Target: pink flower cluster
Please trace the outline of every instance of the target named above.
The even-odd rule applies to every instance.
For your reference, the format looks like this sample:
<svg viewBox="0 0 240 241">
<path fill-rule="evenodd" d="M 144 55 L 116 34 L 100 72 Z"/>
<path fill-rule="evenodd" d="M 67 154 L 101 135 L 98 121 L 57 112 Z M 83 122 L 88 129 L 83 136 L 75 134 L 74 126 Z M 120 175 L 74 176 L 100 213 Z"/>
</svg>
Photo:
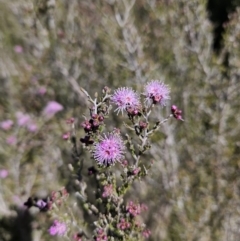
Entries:
<svg viewBox="0 0 240 241">
<path fill-rule="evenodd" d="M 139 215 L 142 211 L 146 211 L 148 208 L 145 204 L 141 204 L 141 206 L 139 203 L 135 203 L 131 201 L 127 204 L 126 210 L 131 214 L 131 215 L 135 217 L 135 216 Z"/>
<path fill-rule="evenodd" d="M 105 186 L 104 187 L 104 191 L 102 195 L 102 197 L 106 198 L 107 197 L 111 196 L 113 192 L 113 188 L 112 184 L 110 184 Z"/>
<path fill-rule="evenodd" d="M 66 233 L 67 229 L 67 227 L 65 223 L 61 222 L 57 221 L 59 220 L 54 220 L 53 224 L 52 225 L 49 229 L 49 234 L 52 236 L 62 236 Z"/>
<path fill-rule="evenodd" d="M 131 201 L 127 204 L 126 210 L 131 214 L 131 215 L 135 217 L 136 216 L 140 214 L 141 212 L 141 206 L 140 204 L 136 204 Z"/>
<path fill-rule="evenodd" d="M 147 229 L 145 229 L 142 233 L 142 234 L 145 238 L 149 238 L 151 234 L 151 231 Z"/>
<path fill-rule="evenodd" d="M 128 222 L 123 218 L 122 217 L 120 221 L 117 225 L 117 227 L 122 230 L 124 230 L 130 228 L 131 224 Z"/>
<path fill-rule="evenodd" d="M 91 131 L 96 131 L 99 127 L 99 126 L 103 124 L 104 117 L 101 115 L 96 114 L 92 114 L 91 118 L 90 120 L 86 120 L 81 124 L 85 131 L 85 132 L 89 133 Z"/>
<path fill-rule="evenodd" d="M 172 115 L 177 119 L 180 120 L 184 121 L 183 120 L 182 115 L 182 111 L 179 109 L 178 108 L 176 105 L 172 105 L 171 108 Z"/>
<path fill-rule="evenodd" d="M 106 234 L 104 230 L 103 229 L 99 229 L 97 232 L 97 235 L 94 240 L 97 241 L 107 241 L 108 239 Z"/>
</svg>

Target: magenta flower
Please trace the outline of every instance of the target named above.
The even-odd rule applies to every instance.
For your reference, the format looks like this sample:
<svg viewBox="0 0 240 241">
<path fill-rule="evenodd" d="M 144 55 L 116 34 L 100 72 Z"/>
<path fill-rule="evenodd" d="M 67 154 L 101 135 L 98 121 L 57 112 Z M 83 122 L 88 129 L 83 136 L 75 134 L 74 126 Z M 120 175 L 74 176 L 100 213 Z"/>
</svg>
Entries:
<svg viewBox="0 0 240 241">
<path fill-rule="evenodd" d="M 3 130 L 7 130 L 11 129 L 12 125 L 13 125 L 13 121 L 11 120 L 4 120 L 6 121 L 2 121 L 0 124 L 0 126 Z"/>
<path fill-rule="evenodd" d="M 57 102 L 55 101 L 50 101 L 46 106 L 43 111 L 43 115 L 44 114 L 49 117 L 51 117 L 57 113 L 58 112 L 63 110 L 63 106 Z"/>
<path fill-rule="evenodd" d="M 99 142 L 94 145 L 93 155 L 95 159 L 99 165 L 109 165 L 114 164 L 119 161 L 124 157 L 124 144 L 121 138 L 118 134 L 114 133 L 110 133 L 112 134 L 105 135 L 101 138 Z"/>
<path fill-rule="evenodd" d="M 146 96 L 146 100 L 149 105 L 153 103 L 153 104 L 157 104 L 158 102 L 161 106 L 165 106 L 168 99 L 170 99 L 170 88 L 162 82 L 158 80 L 153 80 L 146 84 L 145 89 L 144 95 Z"/>
<path fill-rule="evenodd" d="M 53 236 L 62 236 L 66 233 L 67 229 L 66 224 L 58 221 L 59 220 L 55 220 L 52 225 L 49 229 L 49 231 L 48 229 L 50 235 Z"/>
<path fill-rule="evenodd" d="M 125 87 L 119 88 L 114 92 L 114 93 L 111 98 L 112 102 L 117 105 L 117 110 L 116 108 L 117 114 L 118 114 L 120 110 L 123 114 L 123 111 L 127 109 L 127 108 L 138 109 L 140 105 L 140 102 L 138 94 L 130 88 Z"/>
</svg>

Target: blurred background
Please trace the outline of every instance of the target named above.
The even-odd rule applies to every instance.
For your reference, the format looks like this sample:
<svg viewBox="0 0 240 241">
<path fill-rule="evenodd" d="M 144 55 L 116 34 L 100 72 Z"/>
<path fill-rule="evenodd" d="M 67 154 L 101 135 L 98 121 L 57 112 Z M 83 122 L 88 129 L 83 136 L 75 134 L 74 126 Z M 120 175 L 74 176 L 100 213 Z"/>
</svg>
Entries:
<svg viewBox="0 0 240 241">
<path fill-rule="evenodd" d="M 71 160 L 71 148 L 61 136 L 69 130 L 65 119 L 72 117 L 76 118 L 79 137 L 83 134 L 79 124 L 83 119 L 82 114 L 88 115 L 88 107 L 87 100 L 80 90 L 80 85 L 92 95 L 107 85 L 112 89 L 122 86 L 130 86 L 141 92 L 145 82 L 152 79 L 161 79 L 171 87 L 171 103 L 182 109 L 185 122 L 172 120 L 164 125 L 157 135 L 152 137 L 153 147 L 144 159 L 154 162 L 154 167 L 145 180 L 134 184 L 134 188 L 128 193 L 128 198 L 137 197 L 139 201 L 149 207 L 144 219 L 152 233 L 149 240 L 160 241 L 240 241 L 240 140 L 239 136 L 240 130 L 240 16 L 239 1 L 194 0 L 36 0 L 0 0 L 0 241 L 34 241 L 51 239 L 44 232 L 46 215 L 36 212 L 26 212 L 22 205 L 29 196 L 46 196 L 53 190 L 57 190 L 70 183 L 67 165 Z M 112 127 L 117 126 L 124 130 L 121 124 L 123 119 L 112 116 Z M 155 118 L 159 118 L 159 112 L 155 111 Z"/>
</svg>

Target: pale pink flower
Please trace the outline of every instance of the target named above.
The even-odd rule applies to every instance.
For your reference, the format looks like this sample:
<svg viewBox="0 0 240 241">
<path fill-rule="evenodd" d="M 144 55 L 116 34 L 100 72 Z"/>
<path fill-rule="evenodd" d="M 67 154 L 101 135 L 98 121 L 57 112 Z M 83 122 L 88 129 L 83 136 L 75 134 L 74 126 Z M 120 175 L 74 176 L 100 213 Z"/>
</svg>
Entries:
<svg viewBox="0 0 240 241">
<path fill-rule="evenodd" d="M 16 113 L 17 121 L 18 126 L 22 126 L 20 127 L 27 126 L 31 121 L 31 117 L 27 114 L 25 114 L 21 112 L 18 112 Z"/>
<path fill-rule="evenodd" d="M 95 241 L 107 241 L 108 239 L 106 234 L 104 230 L 103 229 L 99 229 L 98 231 L 97 229 L 97 237 L 96 235 Z"/>
<path fill-rule="evenodd" d="M 22 53 L 23 51 L 23 47 L 19 45 L 15 45 L 17 46 L 14 46 L 14 51 L 17 53 Z"/>
<path fill-rule="evenodd" d="M 158 80 L 152 80 L 145 85 L 145 89 L 144 94 L 145 95 L 147 104 L 149 105 L 153 103 L 154 104 L 160 104 L 161 106 L 165 106 L 168 99 L 169 101 L 170 97 L 170 88 L 162 82 Z"/>
<path fill-rule="evenodd" d="M 119 135 L 115 133 L 110 133 L 112 134 L 103 135 L 105 136 L 101 138 L 99 142 L 94 145 L 93 155 L 96 161 L 99 165 L 109 165 L 114 164 L 119 161 L 124 157 L 124 148 L 125 150 L 124 144 L 120 136 L 121 135 Z"/>
<path fill-rule="evenodd" d="M 135 217 L 136 216 L 140 214 L 141 212 L 141 208 L 140 204 L 136 204 L 131 201 L 130 201 L 127 206 L 126 209 L 131 215 Z"/>
<path fill-rule="evenodd" d="M 145 238 L 149 238 L 151 234 L 151 231 L 147 229 L 145 229 L 142 233 L 142 234 Z"/>
<path fill-rule="evenodd" d="M 104 191 L 102 195 L 102 197 L 106 198 L 107 197 L 111 196 L 113 192 L 113 188 L 112 184 L 110 184 L 105 186 L 104 187 Z"/>
<path fill-rule="evenodd" d="M 5 179 L 8 175 L 8 170 L 4 169 L 0 169 L 0 177 L 1 179 Z"/>
<path fill-rule="evenodd" d="M 55 101 L 52 101 L 48 102 L 43 111 L 43 114 L 49 117 L 51 117 L 60 111 L 64 110 L 63 109 L 63 106 L 57 102 Z"/>
<path fill-rule="evenodd" d="M 47 90 L 45 86 L 43 86 L 39 87 L 39 89 L 37 91 L 38 94 L 43 96 L 47 91 Z"/>
<path fill-rule="evenodd" d="M 64 140 L 68 140 L 70 137 L 70 132 L 66 132 L 68 133 L 64 133 L 62 136 L 62 137 Z"/>
<path fill-rule="evenodd" d="M 131 224 L 128 222 L 123 218 L 122 217 L 120 221 L 117 225 L 117 227 L 122 230 L 124 230 L 130 228 Z"/>
<path fill-rule="evenodd" d="M 72 116 L 70 119 L 69 117 L 66 121 L 67 124 L 73 124 L 75 120 Z"/>
<path fill-rule="evenodd" d="M 148 210 L 148 206 L 145 204 L 141 204 L 141 211 L 147 211 Z"/>
<path fill-rule="evenodd" d="M 38 129 L 38 125 L 37 127 L 36 123 L 32 122 L 28 124 L 27 128 L 29 132 L 36 132 Z"/>
<path fill-rule="evenodd" d="M 111 101 L 118 106 L 116 110 L 118 115 L 119 111 L 121 111 L 123 115 L 123 110 L 127 110 L 127 108 L 136 109 L 138 109 L 140 105 L 139 95 L 134 91 L 130 88 L 125 87 L 121 87 L 114 91 L 113 96 L 112 94 Z"/>
<path fill-rule="evenodd" d="M 6 140 L 7 144 L 11 145 L 15 145 L 17 143 L 17 139 L 16 136 L 9 136 Z"/>
<path fill-rule="evenodd" d="M 2 121 L 0 124 L 0 126 L 3 130 L 7 130 L 11 129 L 12 125 L 13 125 L 13 121 L 9 119 L 9 120 Z"/>
</svg>

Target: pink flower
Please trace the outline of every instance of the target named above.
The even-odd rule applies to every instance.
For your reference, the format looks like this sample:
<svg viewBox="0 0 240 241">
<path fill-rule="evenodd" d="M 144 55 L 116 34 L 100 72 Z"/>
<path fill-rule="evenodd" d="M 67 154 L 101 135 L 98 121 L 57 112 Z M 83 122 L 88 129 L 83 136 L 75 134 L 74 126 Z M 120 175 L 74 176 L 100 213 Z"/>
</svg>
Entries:
<svg viewBox="0 0 240 241">
<path fill-rule="evenodd" d="M 114 93 L 111 98 L 112 102 L 117 105 L 117 110 L 116 108 L 117 114 L 121 111 L 123 115 L 123 111 L 127 109 L 127 108 L 138 109 L 140 105 L 140 102 L 138 94 L 130 88 L 124 87 L 120 88 L 118 88 L 118 89 L 114 91 Z"/>
<path fill-rule="evenodd" d="M 104 186 L 104 191 L 102 195 L 102 197 L 106 198 L 107 197 L 111 196 L 113 192 L 113 187 L 110 183 L 109 185 Z"/>
<path fill-rule="evenodd" d="M 141 169 L 142 168 L 139 167 L 135 168 L 132 172 L 133 175 L 137 175 L 141 170 Z"/>
<path fill-rule="evenodd" d="M 127 206 L 126 209 L 131 215 L 135 217 L 136 216 L 140 214 L 141 212 L 141 208 L 140 204 L 136 204 L 131 201 L 130 201 Z"/>
<path fill-rule="evenodd" d="M 99 142 L 95 144 L 93 152 L 93 155 L 95 159 L 99 165 L 109 165 L 114 164 L 119 161 L 123 158 L 124 150 L 125 149 L 124 144 L 121 138 L 118 134 L 114 133 L 111 133 L 101 138 Z"/>
<path fill-rule="evenodd" d="M 18 126 L 22 126 L 20 127 L 26 126 L 30 123 L 31 119 L 31 118 L 28 114 L 24 114 L 21 112 L 17 112 L 16 115 L 17 118 L 17 122 Z"/>
<path fill-rule="evenodd" d="M 131 226 L 129 222 L 128 222 L 123 218 L 122 217 L 120 221 L 117 225 L 117 227 L 122 230 L 123 230 L 127 229 Z"/>
<path fill-rule="evenodd" d="M 178 108 L 176 105 L 172 105 L 171 108 L 172 115 L 173 115 L 175 119 L 176 117 L 176 119 L 184 121 L 182 117 L 182 111 L 179 109 Z"/>
<path fill-rule="evenodd" d="M 128 163 L 128 161 L 127 160 L 123 160 L 121 163 L 122 168 L 123 167 L 127 167 Z"/>
<path fill-rule="evenodd" d="M 73 240 L 78 241 L 82 241 L 82 234 L 81 233 L 77 233 L 73 235 Z"/>
<path fill-rule="evenodd" d="M 93 240 L 98 241 L 107 241 L 108 239 L 106 234 L 103 229 L 100 229 L 97 231 L 97 235 L 95 239 Z"/>
<path fill-rule="evenodd" d="M 62 137 L 64 140 L 68 140 L 70 137 L 70 132 L 66 132 L 68 133 L 64 133 L 62 136 Z"/>
<path fill-rule="evenodd" d="M 0 177 L 1 179 L 5 179 L 8 175 L 8 171 L 5 169 L 0 169 Z"/>
<path fill-rule="evenodd" d="M 29 132 L 36 132 L 38 130 L 38 126 L 34 123 L 32 122 L 28 124 L 27 128 Z"/>
<path fill-rule="evenodd" d="M 151 234 L 151 231 L 147 229 L 142 232 L 142 233 L 145 238 L 149 238 Z"/>
<path fill-rule="evenodd" d="M 73 124 L 75 120 L 72 116 L 71 118 L 67 119 L 66 122 L 68 124 Z"/>
<path fill-rule="evenodd" d="M 23 51 L 23 50 L 22 46 L 18 45 L 17 44 L 14 48 L 14 51 L 17 53 L 22 53 Z"/>
<path fill-rule="evenodd" d="M 41 86 L 38 90 L 37 92 L 38 94 L 43 96 L 47 91 L 47 90 L 45 86 Z"/>
<path fill-rule="evenodd" d="M 148 206 L 145 204 L 141 204 L 141 211 L 147 211 L 148 210 Z"/>
<path fill-rule="evenodd" d="M 62 236 L 66 233 L 67 229 L 66 224 L 58 221 L 59 220 L 55 220 L 52 225 L 49 229 L 49 231 L 48 229 L 50 235 L 53 236 Z"/>
<path fill-rule="evenodd" d="M 46 106 L 43 111 L 43 115 L 44 114 L 47 116 L 51 117 L 57 113 L 58 112 L 63 110 L 63 106 L 57 102 L 55 101 L 50 101 Z"/>
<path fill-rule="evenodd" d="M 153 80 L 146 84 L 145 89 L 144 95 L 146 96 L 146 100 L 149 105 L 152 103 L 155 104 L 160 104 L 161 106 L 165 106 L 168 99 L 170 99 L 170 88 L 162 82 L 158 80 Z"/>
<path fill-rule="evenodd" d="M 12 125 L 13 125 L 13 121 L 11 120 L 4 120 L 6 121 L 2 121 L 0 124 L 0 126 L 3 130 L 7 130 L 11 129 Z"/>
<path fill-rule="evenodd" d="M 11 145 L 15 145 L 17 143 L 17 139 L 16 136 L 9 136 L 6 140 L 7 144 Z"/>
</svg>

